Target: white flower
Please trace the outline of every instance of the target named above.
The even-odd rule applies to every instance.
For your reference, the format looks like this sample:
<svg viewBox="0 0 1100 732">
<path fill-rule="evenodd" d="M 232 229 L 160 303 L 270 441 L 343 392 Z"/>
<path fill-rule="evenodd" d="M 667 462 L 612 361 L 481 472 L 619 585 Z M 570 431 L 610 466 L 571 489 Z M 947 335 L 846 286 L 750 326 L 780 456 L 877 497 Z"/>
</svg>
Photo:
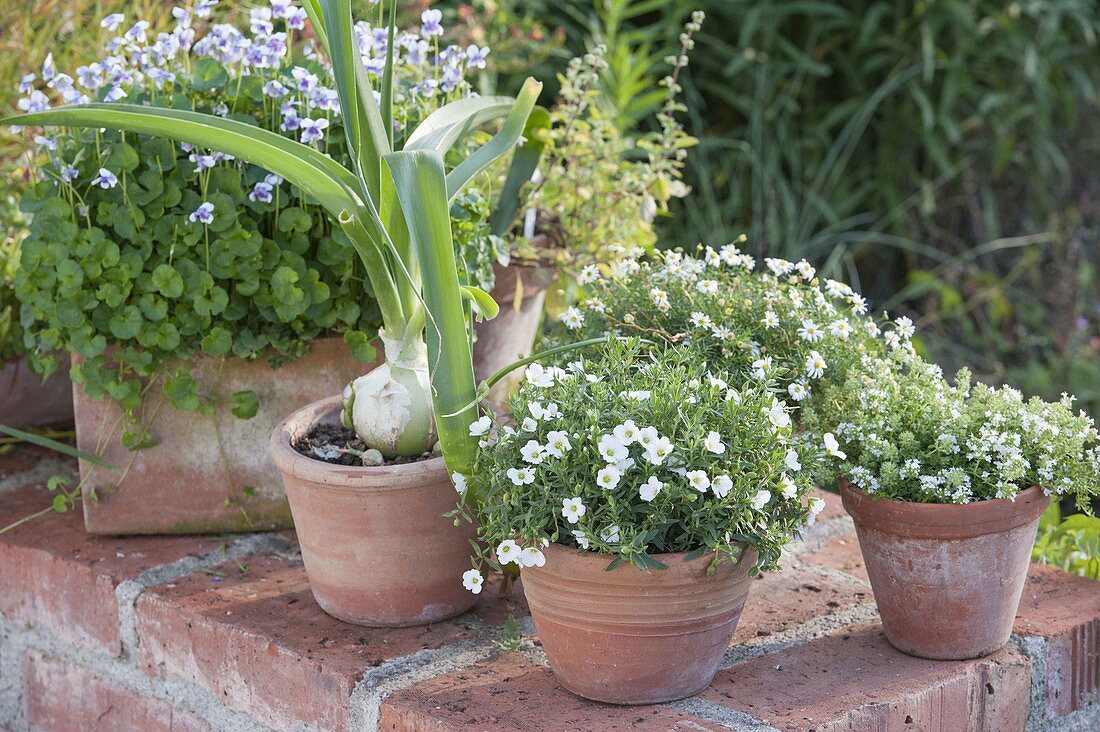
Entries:
<svg viewBox="0 0 1100 732">
<path fill-rule="evenodd" d="M 823 511 L 826 506 L 826 502 L 822 499 L 816 496 L 811 496 L 808 501 L 808 506 L 810 513 L 807 522 L 808 525 L 813 525 L 815 522 L 818 515 Z"/>
<path fill-rule="evenodd" d="M 644 448 L 648 448 L 651 445 L 658 439 L 659 434 L 655 427 L 645 427 L 638 431 L 637 439 L 636 442 Z"/>
<path fill-rule="evenodd" d="M 667 312 L 670 308 L 669 300 L 666 292 L 657 288 L 650 288 L 649 295 L 655 307 L 662 312 Z"/>
<path fill-rule="evenodd" d="M 785 457 L 785 464 L 788 470 L 793 472 L 797 472 L 801 470 L 801 466 L 798 453 L 795 450 L 789 449 Z"/>
<path fill-rule="evenodd" d="M 547 443 L 545 446 L 545 452 L 555 457 L 560 458 L 572 448 L 566 432 L 554 430 L 549 432 L 547 436 Z"/>
<path fill-rule="evenodd" d="M 616 439 L 622 444 L 628 446 L 632 444 L 637 440 L 639 432 L 638 428 L 633 420 L 628 419 L 624 422 L 613 429 L 613 433 Z"/>
<path fill-rule="evenodd" d="M 481 592 L 484 580 L 479 570 L 475 569 L 465 571 L 462 577 L 463 587 L 474 594 L 478 594 Z"/>
<path fill-rule="evenodd" d="M 640 496 L 643 501 L 650 502 L 656 498 L 665 485 L 658 479 L 651 476 L 646 483 L 640 487 Z"/>
<path fill-rule="evenodd" d="M 839 444 L 835 436 L 831 432 L 826 432 L 823 437 L 825 447 L 828 454 L 842 460 L 846 459 L 846 453 L 839 449 Z"/>
<path fill-rule="evenodd" d="M 725 453 L 726 449 L 726 445 L 722 442 L 720 434 L 715 431 L 710 431 L 705 439 L 704 444 L 706 450 L 714 454 L 720 455 Z"/>
<path fill-rule="evenodd" d="M 751 504 L 754 509 L 761 510 L 768 504 L 772 497 L 770 491 L 766 490 L 760 490 L 752 499 Z"/>
<path fill-rule="evenodd" d="M 480 436 L 486 434 L 490 429 L 492 425 L 492 419 L 488 416 L 483 416 L 470 424 L 469 431 L 470 436 Z"/>
<path fill-rule="evenodd" d="M 728 389 L 728 383 L 722 379 L 714 376 L 708 376 L 708 382 L 710 386 L 715 387 L 722 390 Z"/>
<path fill-rule="evenodd" d="M 792 399 L 799 402 L 807 397 L 810 392 L 804 384 L 797 382 L 792 382 L 788 387 L 788 392 Z"/>
<path fill-rule="evenodd" d="M 797 495 L 797 487 L 793 480 L 785 473 L 780 476 L 779 484 L 780 494 L 787 499 L 794 499 Z"/>
<path fill-rule="evenodd" d="M 779 326 L 780 322 L 776 313 L 770 310 L 765 312 L 763 322 L 765 329 L 771 329 Z"/>
<path fill-rule="evenodd" d="M 545 410 L 542 404 L 536 401 L 528 404 L 528 410 L 531 416 L 536 420 L 542 420 L 545 416 Z"/>
<path fill-rule="evenodd" d="M 534 482 L 535 476 L 534 471 L 526 467 L 521 468 L 511 468 L 507 470 L 507 477 L 511 480 L 513 484 L 518 486 L 530 484 Z"/>
<path fill-rule="evenodd" d="M 811 343 L 815 343 L 823 338 L 824 334 L 818 325 L 813 321 L 809 319 L 803 319 L 801 325 L 797 332 L 799 337 Z"/>
<path fill-rule="evenodd" d="M 559 316 L 559 320 L 570 330 L 575 330 L 581 327 L 584 322 L 584 315 L 580 310 L 575 307 L 570 307 Z"/>
<path fill-rule="evenodd" d="M 586 509 L 580 497 L 562 499 L 562 505 L 561 514 L 569 523 L 574 524 L 582 517 L 586 514 Z"/>
<path fill-rule="evenodd" d="M 537 430 L 538 426 L 538 422 L 533 417 L 527 416 L 521 423 L 521 430 L 525 432 L 533 432 Z"/>
<path fill-rule="evenodd" d="M 716 497 L 720 499 L 725 498 L 729 493 L 733 486 L 733 481 L 729 476 L 723 474 L 715 477 L 711 482 L 711 489 Z"/>
<path fill-rule="evenodd" d="M 620 532 L 620 527 L 616 524 L 614 524 L 601 531 L 600 536 L 601 540 L 609 544 L 619 543 L 621 541 Z"/>
<path fill-rule="evenodd" d="M 848 340 L 849 336 L 853 331 L 853 329 L 849 322 L 845 320 L 839 320 L 832 322 L 829 326 L 829 334 L 844 341 Z"/>
<path fill-rule="evenodd" d="M 712 483 L 704 470 L 695 470 L 686 472 L 686 477 L 691 487 L 701 493 L 705 493 Z"/>
<path fill-rule="evenodd" d="M 589 264 L 583 267 L 578 277 L 579 284 L 583 285 L 592 283 L 596 281 L 600 278 L 600 272 L 598 266 L 594 264 Z"/>
<path fill-rule="evenodd" d="M 608 434 L 601 437 L 598 443 L 597 449 L 599 453 L 607 463 L 616 463 L 628 457 L 629 453 L 627 446 L 622 444 L 613 434 Z"/>
<path fill-rule="evenodd" d="M 804 259 L 795 265 L 795 268 L 798 272 L 805 280 L 809 281 L 813 279 L 816 272 L 814 268 Z"/>
<path fill-rule="evenodd" d="M 770 356 L 754 361 L 751 365 L 753 378 L 763 381 L 767 379 L 768 374 L 772 369 L 773 362 Z"/>
<path fill-rule="evenodd" d="M 457 472 L 452 472 L 452 480 L 456 490 L 459 495 L 464 495 L 467 489 L 467 480 L 465 476 Z"/>
<path fill-rule="evenodd" d="M 718 281 L 709 279 L 707 280 L 702 280 L 697 283 L 696 288 L 700 293 L 708 295 L 716 295 L 720 287 Z"/>
<path fill-rule="evenodd" d="M 713 327 L 713 322 L 709 315 L 698 311 L 694 311 L 691 316 L 690 321 L 693 327 L 709 330 Z"/>
<path fill-rule="evenodd" d="M 540 364 L 536 363 L 531 363 L 525 371 L 525 377 L 527 382 L 536 387 L 543 388 L 547 388 L 554 385 L 554 377 L 553 372 L 546 369 Z"/>
<path fill-rule="evenodd" d="M 584 550 L 589 549 L 590 543 L 589 539 L 583 530 L 574 530 L 571 532 L 580 548 Z"/>
<path fill-rule="evenodd" d="M 561 411 L 557 404 L 553 402 L 549 402 L 545 407 L 543 411 L 543 416 L 539 419 L 553 420 L 561 416 Z"/>
<path fill-rule="evenodd" d="M 911 319 L 905 316 L 902 316 L 895 319 L 896 331 L 900 337 L 908 339 L 912 337 L 915 332 L 915 328 Z"/>
<path fill-rule="evenodd" d="M 522 550 L 519 557 L 519 562 L 522 567 L 541 567 L 545 565 L 546 559 L 542 551 L 535 547 L 527 547 Z"/>
<path fill-rule="evenodd" d="M 821 354 L 816 351 L 811 351 L 806 362 L 806 371 L 811 378 L 818 378 L 822 376 L 827 365 Z"/>
<path fill-rule="evenodd" d="M 544 461 L 546 454 L 545 448 L 535 440 L 529 440 L 521 449 L 521 455 L 524 461 L 533 464 L 540 464 Z"/>
<path fill-rule="evenodd" d="M 647 401 L 651 396 L 651 391 L 647 390 L 631 390 L 629 391 L 621 392 L 619 396 L 624 399 L 629 399 L 641 401 Z"/>
<path fill-rule="evenodd" d="M 498 561 L 501 565 L 505 565 L 517 562 L 522 550 L 514 540 L 509 539 L 500 543 L 496 549 L 496 556 Z"/>
<path fill-rule="evenodd" d="M 784 428 L 790 426 L 791 420 L 784 402 L 773 397 L 772 405 L 765 410 L 768 418 L 772 425 L 776 428 Z"/>
<path fill-rule="evenodd" d="M 614 465 L 608 465 L 597 472 L 597 484 L 604 489 L 612 489 L 616 487 L 620 481 L 623 473 Z"/>
<path fill-rule="evenodd" d="M 667 457 L 671 454 L 673 447 L 670 439 L 662 436 L 653 441 L 650 445 L 647 446 L 644 455 L 645 459 L 651 464 L 656 465 L 661 465 Z"/>
</svg>

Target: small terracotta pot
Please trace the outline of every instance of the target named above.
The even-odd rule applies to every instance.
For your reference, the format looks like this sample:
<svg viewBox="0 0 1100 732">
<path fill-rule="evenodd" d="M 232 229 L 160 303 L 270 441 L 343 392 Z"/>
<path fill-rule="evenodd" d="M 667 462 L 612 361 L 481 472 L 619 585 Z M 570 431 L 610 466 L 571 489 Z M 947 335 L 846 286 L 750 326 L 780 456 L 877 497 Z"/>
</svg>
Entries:
<svg viewBox="0 0 1100 732">
<path fill-rule="evenodd" d="M 546 563 L 543 568 L 524 568 L 521 572 L 522 584 L 541 643 L 556 677 L 565 688 L 581 697 L 617 704 L 652 704 L 687 698 L 709 686 L 732 637 L 749 592 L 750 572 L 758 557 L 750 546 L 738 563 L 722 563 L 714 574 L 707 577 L 708 556 L 685 562 L 685 554 L 667 554 L 654 557 L 669 569 L 645 572 L 627 563 L 607 573 L 610 557 L 553 544 L 545 549 Z"/>
<path fill-rule="evenodd" d="M 495 284 L 491 294 L 501 309 L 494 319 L 475 324 L 476 340 L 474 351 L 475 378 L 480 382 L 514 361 L 530 355 L 541 323 L 547 288 L 556 276 L 554 270 L 548 267 L 518 264 L 513 264 L 506 267 L 495 266 Z M 496 384 L 490 391 L 488 398 L 494 405 L 502 405 L 514 386 L 522 376 L 522 370 L 517 370 Z"/>
<path fill-rule="evenodd" d="M 337 466 L 303 456 L 292 447 L 292 442 L 309 433 L 317 423 L 338 421 L 340 397 L 333 397 L 313 403 L 289 416 L 271 435 L 270 454 L 282 475 L 313 596 L 326 612 L 345 622 L 378 627 L 399 627 L 426 624 L 461 614 L 475 605 L 477 597 L 463 588 L 462 573 L 470 568 L 470 539 L 476 538 L 476 528 L 464 522 L 456 527 L 453 520 L 443 515 L 457 506 L 457 496 L 442 457 L 396 466 L 366 467 Z"/>
<path fill-rule="evenodd" d="M 843 506 L 852 517 L 887 638 L 899 651 L 919 657 L 948 660 L 970 659 L 988 655 L 1007 642 L 1020 601 L 1039 520 L 1051 500 L 1037 487 L 1028 488 L 1011 500 L 985 500 L 963 505 L 914 503 L 868 496 L 841 478 L 840 483 Z"/>
<path fill-rule="evenodd" d="M 0 422 L 16 428 L 70 425 L 73 421 L 72 385 L 67 368 L 61 368 L 45 380 L 31 370 L 24 359 L 16 358 L 0 364 Z"/>
</svg>

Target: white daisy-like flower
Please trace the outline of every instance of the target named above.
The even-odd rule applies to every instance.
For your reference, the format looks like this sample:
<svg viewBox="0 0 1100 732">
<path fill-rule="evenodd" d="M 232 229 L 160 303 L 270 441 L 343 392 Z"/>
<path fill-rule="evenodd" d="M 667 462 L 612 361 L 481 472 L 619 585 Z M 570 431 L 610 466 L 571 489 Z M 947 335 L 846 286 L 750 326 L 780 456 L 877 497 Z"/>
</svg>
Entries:
<svg viewBox="0 0 1100 732">
<path fill-rule="evenodd" d="M 568 438 L 568 434 L 563 431 L 553 430 L 548 433 L 547 438 L 547 442 L 544 448 L 545 452 L 553 457 L 560 458 L 572 448 L 571 444 Z"/>
<path fill-rule="evenodd" d="M 656 476 L 651 476 L 646 483 L 641 486 L 639 492 L 643 501 L 652 502 L 664 487 L 664 485 Z"/>
<path fill-rule="evenodd" d="M 805 385 L 799 382 L 793 382 L 788 385 L 788 392 L 791 398 L 796 401 L 801 401 L 809 395 L 809 390 Z"/>
<path fill-rule="evenodd" d="M 590 545 L 590 540 L 583 530 L 574 530 L 571 532 L 579 547 L 584 550 L 588 550 Z"/>
<path fill-rule="evenodd" d="M 763 489 L 756 493 L 756 495 L 752 498 L 751 503 L 752 507 L 757 510 L 762 510 L 772 498 L 770 491 Z"/>
<path fill-rule="evenodd" d="M 606 434 L 601 437 L 597 445 L 597 450 L 601 457 L 608 463 L 616 463 L 628 457 L 629 453 L 627 446 L 622 444 L 613 434 Z"/>
<path fill-rule="evenodd" d="M 697 491 L 701 493 L 705 493 L 712 483 L 704 470 L 695 470 L 693 471 L 688 471 L 685 476 L 690 486 Z"/>
<path fill-rule="evenodd" d="M 770 311 L 766 311 L 762 322 L 766 330 L 778 327 L 780 323 L 778 315 L 774 312 L 769 310 Z"/>
<path fill-rule="evenodd" d="M 470 569 L 462 574 L 463 587 L 474 594 L 480 594 L 484 581 L 483 577 L 479 570 L 475 569 Z"/>
<path fill-rule="evenodd" d="M 584 322 L 584 314 L 579 309 L 571 306 L 559 316 L 559 320 L 570 330 L 575 330 L 581 327 Z"/>
<path fill-rule="evenodd" d="M 896 332 L 903 338 L 907 339 L 912 337 L 915 333 L 915 328 L 912 320 L 905 316 L 901 316 L 894 321 L 896 326 Z"/>
<path fill-rule="evenodd" d="M 619 483 L 623 473 L 614 465 L 608 465 L 598 471 L 596 481 L 598 486 L 609 490 L 615 488 Z"/>
<path fill-rule="evenodd" d="M 513 484 L 518 486 L 532 484 L 535 478 L 535 474 L 533 470 L 526 467 L 520 468 L 511 468 L 507 470 L 507 476 Z"/>
<path fill-rule="evenodd" d="M 589 284 L 597 281 L 600 277 L 600 272 L 598 266 L 594 264 L 589 264 L 582 268 L 581 272 L 579 273 L 578 280 L 581 285 Z"/>
<path fill-rule="evenodd" d="M 793 472 L 797 472 L 801 470 L 798 452 L 790 448 L 786 454 L 784 462 L 787 469 Z"/>
<path fill-rule="evenodd" d="M 514 540 L 509 539 L 500 543 L 495 551 L 498 562 L 502 565 L 506 565 L 512 563 L 517 563 L 522 550 Z"/>
<path fill-rule="evenodd" d="M 761 381 L 766 380 L 773 367 L 773 361 L 771 357 L 764 358 L 755 360 L 751 365 L 752 373 L 753 377 Z"/>
<path fill-rule="evenodd" d="M 816 351 L 811 351 L 806 362 L 806 371 L 810 378 L 819 378 L 823 375 L 827 365 L 821 354 Z"/>
<path fill-rule="evenodd" d="M 527 568 L 534 567 L 541 567 L 545 565 L 546 561 L 545 556 L 541 550 L 535 547 L 527 547 L 522 550 L 518 559 L 520 565 Z"/>
<path fill-rule="evenodd" d="M 491 429 L 492 421 L 489 416 L 483 416 L 471 423 L 469 430 L 470 436 L 481 436 L 487 433 Z"/>
<path fill-rule="evenodd" d="M 837 438 L 831 433 L 831 432 L 827 432 L 823 435 L 823 439 L 826 450 L 829 455 L 842 460 L 846 459 L 846 453 L 840 450 Z"/>
<path fill-rule="evenodd" d="M 813 279 L 816 273 L 815 268 L 810 265 L 804 258 L 794 266 L 800 276 L 804 278 L 808 282 Z"/>
<path fill-rule="evenodd" d="M 849 322 L 845 320 L 838 320 L 830 323 L 828 330 L 830 335 L 846 342 L 853 331 L 853 329 Z"/>
<path fill-rule="evenodd" d="M 727 475 L 723 474 L 714 477 L 711 483 L 710 487 L 715 496 L 720 499 L 726 498 L 733 486 L 733 480 Z"/>
<path fill-rule="evenodd" d="M 724 454 L 726 450 L 726 445 L 722 442 L 720 433 L 714 431 L 710 431 L 704 441 L 704 447 L 708 452 L 719 455 Z"/>
<path fill-rule="evenodd" d="M 649 292 L 649 296 L 655 307 L 662 312 L 667 312 L 670 308 L 670 303 L 666 292 L 658 288 L 651 288 Z"/>
<path fill-rule="evenodd" d="M 794 499 L 797 495 L 797 487 L 793 480 L 785 473 L 781 475 L 779 482 L 779 489 L 782 496 L 787 499 Z"/>
<path fill-rule="evenodd" d="M 638 438 L 639 430 L 634 420 L 628 419 L 613 429 L 613 435 L 621 444 L 629 446 L 635 442 Z"/>
<path fill-rule="evenodd" d="M 541 464 L 544 460 L 546 456 L 546 448 L 535 440 L 529 440 L 521 449 L 521 455 L 524 461 L 533 464 Z"/>
<path fill-rule="evenodd" d="M 697 283 L 696 288 L 700 293 L 708 295 L 716 295 L 719 289 L 719 283 L 715 280 L 702 280 Z"/>
<path fill-rule="evenodd" d="M 562 499 L 562 505 L 561 514 L 569 523 L 574 524 L 578 522 L 580 518 L 586 514 L 586 508 L 580 497 Z"/>
<path fill-rule="evenodd" d="M 693 327 L 709 330 L 713 327 L 713 322 L 709 315 L 698 311 L 696 311 L 691 314 L 690 322 Z"/>
<path fill-rule="evenodd" d="M 796 331 L 799 337 L 811 343 L 815 343 L 819 341 L 824 337 L 824 333 L 820 327 L 811 319 L 803 319 L 800 328 Z"/>
<path fill-rule="evenodd" d="M 673 449 L 673 444 L 669 438 L 662 436 L 659 437 L 646 447 L 644 455 L 645 459 L 651 464 L 660 466 L 671 453 Z"/>
</svg>

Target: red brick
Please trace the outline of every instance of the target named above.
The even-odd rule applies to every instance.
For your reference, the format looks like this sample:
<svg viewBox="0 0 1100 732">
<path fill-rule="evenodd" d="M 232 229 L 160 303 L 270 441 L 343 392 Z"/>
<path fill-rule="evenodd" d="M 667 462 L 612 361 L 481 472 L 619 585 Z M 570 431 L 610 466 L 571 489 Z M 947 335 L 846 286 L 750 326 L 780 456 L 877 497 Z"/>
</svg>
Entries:
<svg viewBox="0 0 1100 732">
<path fill-rule="evenodd" d="M 548 732 L 584 730 L 644 730 L 657 732 L 663 730 L 726 730 L 692 715 L 663 706 L 624 707 L 591 702 L 574 696 L 559 685 L 550 670 L 513 656 L 507 656 L 457 672 L 431 679 L 395 692 L 382 702 L 378 730 L 388 732 L 441 732 L 475 730 L 538 730 Z"/>
<path fill-rule="evenodd" d="M 1061 716 L 1081 707 L 1085 697 L 1100 689 L 1100 585 L 1097 581 L 1076 576 L 1046 565 L 1032 564 L 1015 622 L 1014 633 L 1024 636 L 1039 636 L 1047 640 L 1047 673 L 1048 715 Z"/>
<path fill-rule="evenodd" d="M 71 732 L 75 730 L 140 730 L 144 732 L 206 732 L 212 728 L 204 721 L 161 700 L 148 698 L 96 676 L 82 667 L 65 664 L 32 651 L 24 657 L 24 709 L 27 723 L 42 731 Z"/>
<path fill-rule="evenodd" d="M 787 630 L 818 617 L 823 617 L 872 600 L 870 590 L 854 579 L 848 582 L 809 567 L 789 565 L 780 570 L 761 574 L 754 580 L 733 641 L 735 644 L 757 637 L 767 636 Z"/>
<path fill-rule="evenodd" d="M 800 558 L 806 562 L 846 573 L 865 582 L 869 580 L 856 534 L 853 532 L 833 538 L 819 550 L 801 555 Z"/>
<path fill-rule="evenodd" d="M 45 628 L 72 642 L 114 654 L 120 651 L 118 608 L 115 587 L 149 568 L 180 559 L 188 555 L 212 551 L 218 544 L 201 537 L 147 537 L 125 538 L 94 537 L 86 534 L 79 513 L 56 514 L 51 512 L 0 535 L 0 613 L 10 621 Z M 4 526 L 51 505 L 52 495 L 41 486 L 29 486 L 4 493 L 0 502 L 0 526 Z"/>
<path fill-rule="evenodd" d="M 719 705 L 742 711 L 782 730 L 830 732 L 845 730 L 1024 730 L 1030 703 L 1030 664 L 1011 645 L 984 659 L 959 662 L 930 661 L 904 655 L 889 646 L 878 625 L 860 627 L 787 649 L 722 670 L 712 686 L 700 696 Z"/>
<path fill-rule="evenodd" d="M 817 518 L 818 522 L 830 520 L 847 516 L 847 514 L 843 507 L 840 495 L 838 493 L 824 490 L 820 488 L 815 488 L 814 492 L 817 497 L 825 501 L 826 505 L 825 509 L 821 512 Z"/>
<path fill-rule="evenodd" d="M 324 729 L 344 729 L 349 723 L 349 695 L 364 672 L 385 662 L 424 649 L 438 648 L 470 634 L 474 614 L 424 627 L 393 629 L 370 629 L 340 622 L 325 614 L 314 601 L 301 564 L 270 556 L 248 560 L 246 572 L 233 563 L 218 568 L 225 576 L 196 573 L 171 584 L 152 588 L 141 595 L 136 606 L 140 664 L 152 677 L 181 678 L 198 683 L 226 703 L 281 729 L 301 724 Z M 478 608 L 491 617 L 507 617 L 490 586 Z"/>
</svg>

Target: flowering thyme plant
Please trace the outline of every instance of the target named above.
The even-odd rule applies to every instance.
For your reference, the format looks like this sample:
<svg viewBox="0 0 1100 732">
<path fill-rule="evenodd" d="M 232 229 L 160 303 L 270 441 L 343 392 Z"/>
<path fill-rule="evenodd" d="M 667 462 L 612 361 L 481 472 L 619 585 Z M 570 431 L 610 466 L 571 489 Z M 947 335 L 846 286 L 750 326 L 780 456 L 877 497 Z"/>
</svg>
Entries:
<svg viewBox="0 0 1100 732">
<path fill-rule="evenodd" d="M 892 350 L 911 350 L 912 321 L 901 317 L 884 330 L 867 315 L 866 301 L 848 285 L 833 280 L 819 281 L 815 269 L 805 260 L 795 263 L 780 259 L 767 259 L 762 269 L 734 243 L 718 249 L 707 247 L 694 256 L 678 251 L 657 252 L 651 260 L 643 260 L 641 249 L 626 250 L 607 275 L 594 265 L 584 268 L 579 279 L 588 294 L 578 306 L 567 309 L 559 318 L 574 337 L 589 337 L 605 333 L 641 336 L 665 345 L 694 349 L 716 375 L 734 384 L 748 377 L 759 381 L 774 380 L 792 406 L 827 398 L 827 391 L 851 372 L 860 370 L 863 354 L 883 355 Z"/>
<path fill-rule="evenodd" d="M 475 558 L 474 579 L 481 564 L 539 566 L 546 560 L 541 550 L 552 541 L 607 556 L 612 565 L 628 561 L 643 569 L 664 567 L 653 554 L 680 552 L 710 556 L 715 564 L 738 558 L 745 543 L 759 551 L 759 569 L 775 569 L 783 546 L 825 506 L 812 492 L 810 475 L 819 460 L 828 459 L 824 445 L 794 433 L 789 411 L 764 380 L 734 387 L 708 374 L 705 366 L 687 350 L 649 351 L 636 340 L 610 341 L 564 368 L 532 364 L 512 402 L 511 423 L 496 426 L 485 416 L 469 427 L 481 440 L 475 472 L 461 487 L 479 496 L 477 516 L 485 546 Z"/>
<path fill-rule="evenodd" d="M 1023 489 L 1037 484 L 1048 494 L 1075 496 L 1081 510 L 1088 510 L 1088 497 L 1100 495 L 1100 438 L 1091 419 L 1081 411 L 1074 413 L 1070 396 L 1052 404 L 1035 397 L 1026 401 L 1016 389 L 971 383 L 969 371 L 963 369 L 950 384 L 938 366 L 927 364 L 912 353 L 900 351 L 885 358 L 867 358 L 859 374 L 853 373 L 834 394 L 835 404 L 821 410 L 815 406 L 807 410 L 805 422 L 810 426 L 834 423 L 837 414 L 844 419 L 835 429 L 840 451 L 846 455 L 839 469 L 855 487 L 869 494 L 913 502 L 962 504 L 993 498 L 1012 498 Z"/>
</svg>

